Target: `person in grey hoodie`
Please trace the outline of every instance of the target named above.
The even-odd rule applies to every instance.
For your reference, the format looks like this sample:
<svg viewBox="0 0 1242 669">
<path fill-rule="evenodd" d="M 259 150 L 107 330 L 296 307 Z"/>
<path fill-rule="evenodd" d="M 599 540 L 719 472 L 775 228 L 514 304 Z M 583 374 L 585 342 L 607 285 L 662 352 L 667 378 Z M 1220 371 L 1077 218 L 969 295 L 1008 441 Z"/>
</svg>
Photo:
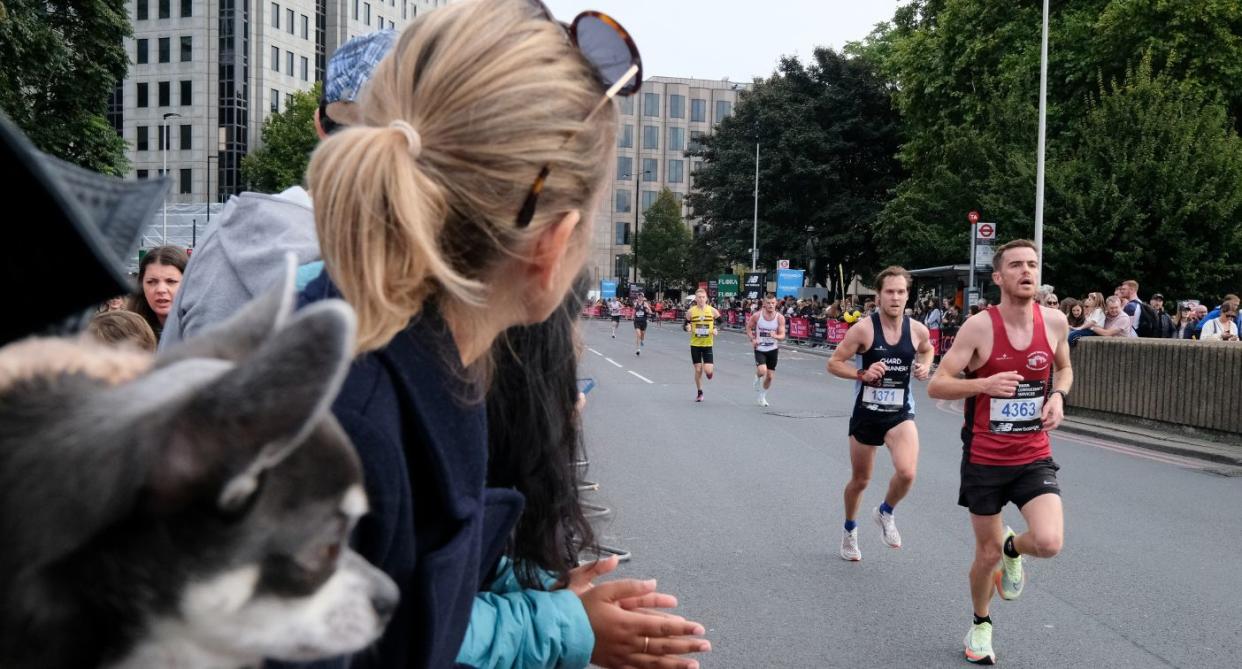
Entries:
<svg viewBox="0 0 1242 669">
<path fill-rule="evenodd" d="M 276 194 L 244 192 L 229 199 L 218 221 L 207 232 L 193 252 L 164 328 L 160 343 L 161 350 L 226 319 L 254 297 L 262 293 L 283 276 L 285 254 L 294 253 L 299 267 L 298 288 L 316 277 L 322 268 L 310 195 L 299 184 Z M 324 93 L 314 117 L 316 132 L 321 140 L 336 129 L 354 123 L 358 113 L 353 104 L 378 63 L 391 48 L 399 35 L 394 29 L 361 35 L 339 47 L 327 64 Z"/>
</svg>

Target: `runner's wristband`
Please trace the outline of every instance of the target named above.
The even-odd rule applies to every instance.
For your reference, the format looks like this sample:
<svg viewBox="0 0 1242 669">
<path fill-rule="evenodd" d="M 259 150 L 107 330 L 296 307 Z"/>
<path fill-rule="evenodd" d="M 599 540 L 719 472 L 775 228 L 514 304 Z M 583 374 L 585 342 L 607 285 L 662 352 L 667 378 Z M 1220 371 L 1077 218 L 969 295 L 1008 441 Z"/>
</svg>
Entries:
<svg viewBox="0 0 1242 669">
<path fill-rule="evenodd" d="M 856 376 L 858 380 L 862 381 L 864 378 L 866 372 L 862 369 L 858 369 L 856 372 Z"/>
<path fill-rule="evenodd" d="M 1050 400 L 1052 395 L 1057 395 L 1057 394 L 1061 395 L 1063 404 L 1067 403 L 1068 396 L 1066 391 L 1057 389 L 1059 390 L 1054 390 L 1049 393 L 1049 398 Z"/>
</svg>

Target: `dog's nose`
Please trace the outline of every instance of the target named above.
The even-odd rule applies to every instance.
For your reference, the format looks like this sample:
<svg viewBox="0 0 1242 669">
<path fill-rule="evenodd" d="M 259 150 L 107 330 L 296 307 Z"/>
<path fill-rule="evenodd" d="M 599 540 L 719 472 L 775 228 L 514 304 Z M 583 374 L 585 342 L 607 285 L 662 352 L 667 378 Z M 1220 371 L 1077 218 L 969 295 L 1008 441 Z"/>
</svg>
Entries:
<svg viewBox="0 0 1242 669">
<path fill-rule="evenodd" d="M 378 618 L 384 623 L 388 621 L 395 611 L 398 602 L 398 598 L 387 592 L 380 592 L 372 595 L 371 602 L 373 608 Z"/>
</svg>

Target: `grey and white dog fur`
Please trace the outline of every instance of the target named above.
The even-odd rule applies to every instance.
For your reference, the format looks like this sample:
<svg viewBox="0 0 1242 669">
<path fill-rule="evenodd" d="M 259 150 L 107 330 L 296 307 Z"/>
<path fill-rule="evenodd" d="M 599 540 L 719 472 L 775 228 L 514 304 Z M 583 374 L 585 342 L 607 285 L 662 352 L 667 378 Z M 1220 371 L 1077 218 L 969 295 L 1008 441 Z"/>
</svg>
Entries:
<svg viewBox="0 0 1242 669">
<path fill-rule="evenodd" d="M 322 301 L 293 314 L 292 265 L 282 286 L 251 303 L 227 323 L 156 358 L 75 340 L 31 338 L 0 351 L 0 667 L 240 667 L 260 664 L 264 658 L 303 661 L 356 652 L 377 639 L 396 605 L 398 591 L 392 581 L 348 548 L 348 533 L 367 507 L 357 455 L 329 411 L 354 352 L 354 313 L 342 301 Z"/>
</svg>

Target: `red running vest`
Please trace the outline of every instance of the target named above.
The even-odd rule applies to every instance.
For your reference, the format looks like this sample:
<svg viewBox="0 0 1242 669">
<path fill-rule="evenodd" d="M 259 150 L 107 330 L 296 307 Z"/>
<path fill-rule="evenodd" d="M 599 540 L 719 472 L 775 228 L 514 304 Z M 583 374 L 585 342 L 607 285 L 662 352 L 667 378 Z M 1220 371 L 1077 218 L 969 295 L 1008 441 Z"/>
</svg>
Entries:
<svg viewBox="0 0 1242 669">
<path fill-rule="evenodd" d="M 1040 306 L 1033 304 L 1033 335 L 1031 343 L 1025 351 L 1018 351 L 1010 343 L 998 308 L 989 308 L 985 312 L 992 320 L 993 342 L 991 354 L 983 366 L 967 374 L 967 378 L 986 378 L 1001 372 L 1014 371 L 1023 375 L 1015 395 L 1010 398 L 995 398 L 983 393 L 969 398 L 965 402 L 965 421 L 962 431 L 964 457 L 969 463 L 996 466 L 1023 465 L 1051 457 L 1050 442 L 1041 420 L 1043 405 L 1050 391 L 1054 354 L 1048 341 Z"/>
</svg>

